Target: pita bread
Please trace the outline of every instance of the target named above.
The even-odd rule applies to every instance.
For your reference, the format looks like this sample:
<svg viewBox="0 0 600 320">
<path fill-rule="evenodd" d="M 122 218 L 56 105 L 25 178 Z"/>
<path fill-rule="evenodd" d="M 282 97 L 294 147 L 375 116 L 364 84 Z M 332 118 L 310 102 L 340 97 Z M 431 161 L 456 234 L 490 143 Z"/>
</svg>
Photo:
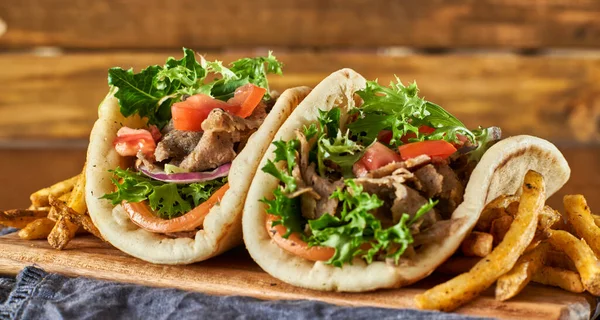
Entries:
<svg viewBox="0 0 600 320">
<path fill-rule="evenodd" d="M 554 193 L 569 179 L 570 171 L 567 162 L 555 146 L 545 140 L 529 136 L 517 136 L 500 141 L 487 151 L 473 172 L 465 191 L 464 201 L 453 213 L 451 219 L 455 220 L 453 234 L 440 243 L 429 244 L 419 250 L 413 264 L 409 266 L 393 266 L 380 261 L 367 264 L 361 259 L 355 259 L 352 265 L 345 265 L 341 268 L 334 267 L 321 262 L 309 261 L 289 253 L 278 246 L 272 241 L 265 227 L 266 219 L 265 211 L 266 205 L 257 200 L 271 196 L 278 183 L 275 178 L 258 170 L 251 184 L 244 209 L 243 220 L 244 241 L 249 252 L 253 258 L 263 269 L 276 278 L 296 286 L 319 290 L 359 292 L 383 288 L 393 288 L 409 285 L 427 276 L 439 265 L 455 252 L 464 238 L 472 229 L 485 205 L 501 194 L 518 192 L 525 174 L 530 169 L 540 172 L 546 177 L 546 188 L 548 196 Z M 342 69 L 323 80 L 305 99 L 280 128 L 273 140 L 288 140 L 294 138 L 294 130 L 317 121 L 318 109 L 328 110 L 335 106 L 347 108 L 346 102 L 353 103 L 353 93 L 365 87 L 365 79 L 352 70 Z M 261 161 L 260 168 L 273 156 L 273 146 L 271 146 Z"/>
<path fill-rule="evenodd" d="M 207 259 L 223 252 L 241 243 L 241 214 L 247 190 L 261 158 L 279 127 L 302 100 L 311 90 L 307 87 L 299 87 L 284 91 L 261 126 L 250 138 L 247 145 L 232 163 L 229 175 L 230 188 L 225 194 L 220 203 L 212 208 L 206 218 L 202 229 L 196 233 L 195 238 L 171 238 L 144 230 L 132 223 L 121 205 L 113 206 L 110 201 L 98 198 L 114 190 L 114 186 L 111 180 L 112 175 L 108 170 L 120 166 L 124 168 L 130 164 L 114 150 L 113 141 L 119 128 L 126 126 L 137 128 L 144 126 L 144 121 L 138 117 L 123 117 L 119 110 L 118 102 L 111 92 L 99 106 L 99 118 L 92 129 L 87 156 L 87 168 L 86 201 L 91 218 L 105 239 L 119 249 L 133 256 L 153 263 L 170 264 L 186 264 Z"/>
</svg>

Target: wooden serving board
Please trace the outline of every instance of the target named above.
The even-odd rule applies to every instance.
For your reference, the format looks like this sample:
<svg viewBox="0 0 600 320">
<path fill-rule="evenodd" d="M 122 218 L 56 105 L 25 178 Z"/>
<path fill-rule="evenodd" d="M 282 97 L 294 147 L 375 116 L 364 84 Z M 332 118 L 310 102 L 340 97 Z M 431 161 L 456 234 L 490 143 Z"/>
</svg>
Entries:
<svg viewBox="0 0 600 320">
<path fill-rule="evenodd" d="M 302 299 L 319 300 L 338 305 L 357 306 L 371 306 L 387 308 L 415 308 L 413 301 L 415 295 L 446 279 L 444 276 L 435 274 L 415 285 L 406 288 L 365 293 L 347 293 L 321 292 L 298 288 L 288 285 L 272 277 L 260 269 L 242 248 L 235 249 L 223 255 L 207 261 L 187 266 L 176 266 L 154 265 L 132 257 L 95 238 L 89 237 L 80 237 L 72 241 L 66 250 L 58 251 L 51 248 L 45 240 L 29 241 L 19 239 L 15 234 L 0 237 L 0 273 L 14 275 L 26 266 L 35 265 L 47 271 L 72 276 L 82 276 L 99 279 L 133 283 L 157 287 L 169 287 L 218 295 L 241 295 L 264 299 Z M 513 319 L 589 319 L 596 306 L 596 299 L 588 294 L 575 294 L 549 287 L 534 284 L 528 286 L 519 296 L 507 302 L 496 301 L 493 296 L 493 290 L 488 290 L 480 297 L 455 311 L 462 314 Z"/>
</svg>

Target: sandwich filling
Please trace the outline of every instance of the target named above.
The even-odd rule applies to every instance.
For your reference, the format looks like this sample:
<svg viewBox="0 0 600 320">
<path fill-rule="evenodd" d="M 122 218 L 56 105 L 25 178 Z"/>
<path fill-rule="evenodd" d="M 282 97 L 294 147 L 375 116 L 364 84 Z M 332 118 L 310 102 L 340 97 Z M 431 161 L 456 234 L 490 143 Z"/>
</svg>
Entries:
<svg viewBox="0 0 600 320">
<path fill-rule="evenodd" d="M 456 221 L 449 218 L 463 200 L 463 194 L 471 172 L 485 151 L 500 138 L 500 130 L 495 127 L 485 129 L 469 130 L 457 119 L 438 105 L 420 98 L 416 84 L 404 86 L 399 80 L 387 87 L 368 81 L 366 88 L 356 93 L 362 100 L 362 106 L 336 107 L 328 111 L 320 111 L 317 122 L 296 131 L 296 139 L 274 142 L 274 157 L 261 169 L 279 180 L 279 184 L 272 196 L 261 200 L 267 204 L 266 226 L 273 241 L 284 250 L 308 260 L 321 261 L 339 268 L 357 258 L 367 262 L 382 261 L 397 265 L 408 263 L 421 247 L 451 235 Z"/>
<path fill-rule="evenodd" d="M 271 53 L 266 57 L 244 58 L 236 61 L 226 67 L 219 61 L 206 61 L 201 55 L 198 62 L 194 51 L 184 48 L 184 56 L 180 61 L 170 57 L 164 66 L 151 66 L 136 74 L 130 69 L 113 68 L 109 70 L 109 85 L 113 88 L 123 116 L 139 116 L 148 120 L 145 128 L 121 127 L 113 143 L 118 154 L 131 160 L 129 167 L 113 169 L 115 191 L 101 197 L 111 201 L 113 205 L 122 204 L 133 222 L 148 231 L 175 236 L 193 236 L 214 204 L 218 203 L 228 188 L 227 178 L 232 161 L 244 147 L 250 135 L 260 127 L 273 105 L 276 98 L 269 90 L 267 74 L 282 74 L 282 65 Z"/>
</svg>

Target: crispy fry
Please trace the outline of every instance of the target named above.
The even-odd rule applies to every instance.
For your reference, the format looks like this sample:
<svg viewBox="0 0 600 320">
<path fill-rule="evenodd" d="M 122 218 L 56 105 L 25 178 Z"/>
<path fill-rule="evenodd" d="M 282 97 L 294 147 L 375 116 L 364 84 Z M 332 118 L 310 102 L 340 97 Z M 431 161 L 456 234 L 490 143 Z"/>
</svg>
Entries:
<svg viewBox="0 0 600 320">
<path fill-rule="evenodd" d="M 482 258 L 476 257 L 454 256 L 447 260 L 436 269 L 436 271 L 441 273 L 451 275 L 455 275 L 467 272 L 477 264 Z"/>
<path fill-rule="evenodd" d="M 55 221 L 59 218 L 59 216 L 55 208 L 51 206 L 48 208 L 50 208 L 48 214 L 48 219 Z M 70 198 L 71 194 L 71 192 L 68 192 L 58 198 L 59 201 L 66 202 Z"/>
<path fill-rule="evenodd" d="M 542 266 L 539 271 L 532 276 L 532 281 L 542 284 L 547 285 L 559 287 L 567 291 L 577 293 L 581 293 L 585 291 L 585 289 L 582 283 L 580 275 L 578 273 L 568 270 L 547 266 Z"/>
<path fill-rule="evenodd" d="M 62 202 L 52 199 L 51 201 L 52 205 L 56 207 L 59 213 L 61 218 L 79 227 L 80 226 L 90 233 L 99 238 L 102 239 L 102 237 L 99 231 L 93 223 L 91 219 L 88 215 L 80 214 L 76 212 L 71 208 L 67 206 Z"/>
<path fill-rule="evenodd" d="M 600 256 L 600 229 L 596 224 L 585 199 L 582 195 L 566 195 L 563 200 L 566 216 L 570 225 L 571 225 L 578 236 L 584 239 L 597 256 Z"/>
<path fill-rule="evenodd" d="M 67 179 L 59 182 L 51 186 L 37 191 L 30 195 L 30 199 L 34 207 L 43 207 L 49 205 L 49 201 L 48 197 L 51 195 L 55 197 L 58 197 L 65 193 L 70 191 L 74 188 L 75 184 L 79 179 L 79 175 Z"/>
<path fill-rule="evenodd" d="M 524 251 L 533 238 L 536 230 L 539 214 L 543 207 L 545 199 L 545 186 L 543 177 L 539 173 L 529 170 L 525 176 L 520 201 L 519 209 L 514 221 L 502 242 L 487 256 L 480 261 L 468 272 L 462 274 L 415 297 L 416 305 L 422 309 L 434 309 L 446 311 L 452 310 L 469 301 L 490 286 L 501 276 L 513 268 L 517 260 Z"/>
<path fill-rule="evenodd" d="M 493 237 L 493 242 L 494 246 L 498 245 L 504 238 L 510 227 L 513 222 L 513 217 L 506 215 L 503 216 L 496 219 L 492 222 L 490 232 Z"/>
<path fill-rule="evenodd" d="M 56 221 L 56 222 L 53 228 L 47 238 L 50 245 L 54 248 L 59 250 L 63 249 L 74 236 L 69 234 L 69 230 L 66 224 L 68 220 L 62 216 Z"/>
<path fill-rule="evenodd" d="M 592 215 L 594 220 L 594 221 L 596 225 L 596 226 L 600 227 L 600 216 L 594 214 Z"/>
<path fill-rule="evenodd" d="M 540 217 L 538 223 L 538 228 L 541 230 L 545 230 L 549 229 L 554 225 L 558 223 L 561 218 L 562 218 L 560 213 L 552 208 L 552 207 L 546 205 L 543 209 L 540 214 Z"/>
<path fill-rule="evenodd" d="M 549 236 L 548 241 L 556 250 L 560 250 L 567 254 L 574 263 L 581 277 L 581 280 L 586 290 L 596 296 L 600 295 L 600 263 L 592 250 L 584 240 L 580 240 L 566 231 L 558 230 L 549 230 Z"/>
<path fill-rule="evenodd" d="M 18 232 L 18 236 L 22 239 L 28 240 L 43 239 L 47 237 L 50 233 L 53 228 L 55 223 L 51 220 L 47 218 L 42 218 L 34 221 L 30 223 Z"/>
<path fill-rule="evenodd" d="M 576 267 L 572 260 L 563 252 L 554 250 L 548 250 L 546 257 L 545 265 L 561 269 L 564 269 L 572 271 L 577 271 Z"/>
<path fill-rule="evenodd" d="M 512 202 L 518 200 L 518 197 L 513 195 L 502 195 L 492 201 L 484 208 L 476 225 L 474 228 L 476 231 L 489 232 L 493 220 L 494 220 L 504 215 L 505 213 L 504 209 Z"/>
<path fill-rule="evenodd" d="M 487 233 L 474 231 L 467 236 L 463 241 L 461 245 L 461 250 L 465 256 L 474 257 L 484 257 L 492 251 L 492 246 L 494 238 L 491 234 Z"/>
<path fill-rule="evenodd" d="M 545 257 L 550 248 L 549 244 L 544 242 L 528 252 L 521 256 L 515 265 L 510 271 L 499 278 L 496 285 L 495 296 L 497 300 L 504 301 L 516 296 L 529 282 L 531 280 L 533 275 L 537 273 L 544 263 Z"/>
<path fill-rule="evenodd" d="M 30 223 L 38 219 L 47 217 L 48 211 L 41 210 L 13 209 L 15 210 L 0 211 L 0 225 L 3 225 L 7 227 L 22 228 L 26 227 Z"/>
<path fill-rule="evenodd" d="M 87 209 L 85 202 L 85 164 L 84 166 L 83 172 L 79 175 L 68 199 L 66 205 L 53 196 L 49 196 L 49 202 L 54 207 L 59 217 L 56 220 L 56 225 L 48 237 L 49 244 L 59 250 L 64 248 L 72 238 L 73 239 L 80 225 L 65 217 L 69 211 L 65 208 L 71 209 L 75 214 L 84 214 Z"/>
</svg>

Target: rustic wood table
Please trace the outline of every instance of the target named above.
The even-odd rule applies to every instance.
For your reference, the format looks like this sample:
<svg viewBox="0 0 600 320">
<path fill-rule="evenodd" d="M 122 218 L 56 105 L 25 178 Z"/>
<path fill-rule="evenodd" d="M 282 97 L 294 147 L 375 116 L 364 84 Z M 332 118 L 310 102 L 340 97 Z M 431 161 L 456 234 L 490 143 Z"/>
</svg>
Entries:
<svg viewBox="0 0 600 320">
<path fill-rule="evenodd" d="M 270 48 L 285 65 L 283 77 L 271 77 L 272 88 L 280 91 L 298 85 L 313 86 L 330 73 L 344 67 L 353 68 L 368 78 L 387 83 L 396 75 L 406 82 L 416 80 L 423 96 L 452 112 L 469 127 L 499 125 L 506 136 L 521 134 L 536 135 L 554 142 L 569 161 L 572 171 L 571 179 L 548 203 L 562 212 L 562 195 L 577 193 L 585 195 L 593 212 L 600 212 L 600 1 L 537 1 L 525 2 L 486 0 L 424 1 L 294 0 L 282 2 L 275 0 L 240 1 L 236 0 L 123 1 L 3 0 L 0 4 L 0 155 L 0 210 L 28 206 L 30 192 L 80 172 L 84 162 L 89 132 L 97 116 L 97 106 L 107 92 L 107 69 L 114 66 L 138 70 L 152 64 L 163 64 L 168 56 L 180 57 L 182 45 L 204 53 L 210 58 L 227 62 L 249 55 L 265 54 Z M 518 317 L 522 310 L 499 304 L 499 308 Z M 10 272 L 15 272 L 29 261 L 17 258 Z M 477 314 L 488 315 L 485 305 L 477 305 Z M 37 243 L 38 251 L 48 259 L 43 243 Z M 554 316 L 537 313 L 547 319 Z"/>
</svg>

